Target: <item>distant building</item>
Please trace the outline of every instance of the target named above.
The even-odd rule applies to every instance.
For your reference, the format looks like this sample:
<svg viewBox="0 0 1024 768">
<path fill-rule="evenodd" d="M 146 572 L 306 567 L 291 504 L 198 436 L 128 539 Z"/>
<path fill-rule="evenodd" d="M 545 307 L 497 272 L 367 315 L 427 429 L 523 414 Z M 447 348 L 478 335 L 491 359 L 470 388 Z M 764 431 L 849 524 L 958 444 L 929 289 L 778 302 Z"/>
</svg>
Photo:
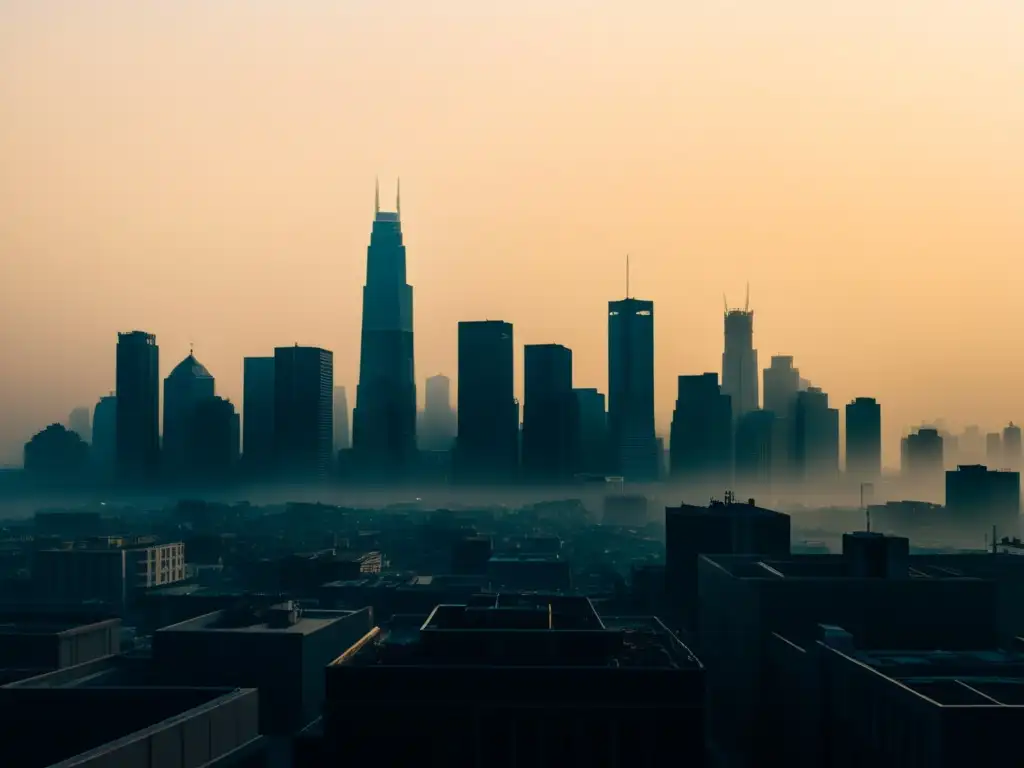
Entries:
<svg viewBox="0 0 1024 768">
<path fill-rule="evenodd" d="M 793 366 L 793 356 L 772 356 L 770 367 L 763 370 L 763 409 L 775 414 L 775 429 L 777 434 L 774 442 L 775 448 L 773 455 L 773 477 L 791 479 L 795 471 L 795 452 L 796 430 L 795 415 L 797 395 L 802 388 L 799 370 Z"/>
<path fill-rule="evenodd" d="M 228 399 L 212 396 L 198 401 L 194 407 L 191 439 L 190 464 L 191 474 L 212 482 L 223 481 L 231 478 L 238 466 L 239 458 L 239 417 L 232 403 Z"/>
<path fill-rule="evenodd" d="M 457 432 L 455 458 L 455 477 L 460 482 L 508 482 L 516 477 L 519 458 L 519 406 L 514 396 L 513 358 L 513 325 L 500 321 L 466 321 L 458 323 L 458 381 Z"/>
<path fill-rule="evenodd" d="M 937 429 L 923 427 L 903 438 L 901 445 L 902 473 L 906 476 L 917 479 L 934 479 L 941 476 L 944 470 L 944 441 Z"/>
<path fill-rule="evenodd" d="M 2 611 L 0 617 L 0 685 L 10 681 L 1 678 L 27 677 L 47 671 L 67 668 L 120 652 L 120 638 L 121 620 L 113 619 L 86 622 L 74 617 L 54 614 L 23 613 Z"/>
<path fill-rule="evenodd" d="M 350 413 L 347 398 L 346 388 L 342 386 L 334 386 L 334 453 L 344 450 L 348 450 L 351 444 L 350 427 Z"/>
<path fill-rule="evenodd" d="M 574 388 L 577 430 L 576 440 L 578 446 L 573 450 L 577 460 L 576 472 L 604 475 L 609 469 L 609 453 L 607 415 L 605 405 L 605 396 L 595 388 Z"/>
<path fill-rule="evenodd" d="M 735 446 L 735 478 L 746 487 L 764 489 L 771 485 L 776 460 L 775 453 L 778 446 L 776 416 L 772 411 L 752 410 L 741 415 L 736 425 Z"/>
<path fill-rule="evenodd" d="M 677 398 L 673 415 L 669 445 L 670 457 L 670 471 L 673 478 L 716 483 L 727 482 L 731 477 L 733 450 L 731 397 L 720 392 L 717 373 L 705 373 L 700 375 L 679 376 Z"/>
<path fill-rule="evenodd" d="M 82 440 L 88 443 L 92 442 L 92 434 L 89 409 L 86 407 L 76 407 L 71 412 L 68 419 L 67 428 L 71 431 L 76 433 L 80 436 Z"/>
<path fill-rule="evenodd" d="M 1006 465 L 1009 469 L 1017 470 L 1021 470 L 1022 446 L 1021 428 L 1011 422 L 1008 426 L 1003 429 L 1002 438 L 1003 457 Z"/>
<path fill-rule="evenodd" d="M 847 474 L 861 480 L 872 480 L 881 476 L 881 418 L 880 407 L 874 398 L 859 397 L 846 405 L 846 470 Z"/>
<path fill-rule="evenodd" d="M 93 464 L 101 477 L 108 478 L 112 476 L 115 468 L 116 452 L 117 405 L 116 396 L 110 395 L 101 398 L 95 406 L 93 417 L 92 443 L 90 453 Z"/>
<path fill-rule="evenodd" d="M 215 380 L 207 369 L 191 353 L 171 371 L 164 382 L 164 410 L 162 456 L 162 468 L 166 476 L 180 478 L 193 473 L 198 467 L 194 451 L 197 438 L 196 410 L 199 402 L 215 396 Z"/>
<path fill-rule="evenodd" d="M 740 310 L 727 310 L 724 317 L 725 343 L 722 361 L 722 393 L 731 396 L 734 423 L 743 415 L 759 408 L 757 351 L 753 346 L 753 323 L 754 313 L 748 309 Z"/>
<path fill-rule="evenodd" d="M 456 414 L 451 406 L 450 391 L 451 382 L 449 378 L 440 374 L 426 379 L 425 406 L 422 414 L 421 427 L 418 431 L 419 446 L 422 450 L 433 451 L 446 451 L 451 449 L 457 430 Z"/>
<path fill-rule="evenodd" d="M 960 466 L 945 473 L 946 508 L 960 530 L 973 531 L 978 535 L 987 534 L 994 525 L 997 529 L 997 537 L 1016 537 L 1020 535 L 1021 486 L 1019 472 L 990 470 L 983 465 Z"/>
<path fill-rule="evenodd" d="M 245 357 L 243 364 L 243 419 L 242 432 L 243 446 L 242 452 L 247 471 L 263 473 L 269 471 L 274 464 L 275 357 Z"/>
<path fill-rule="evenodd" d="M 275 349 L 274 403 L 274 450 L 276 469 L 284 477 L 291 480 L 325 478 L 329 474 L 332 463 L 333 427 L 333 352 L 314 347 L 296 347 L 280 347 Z"/>
<path fill-rule="evenodd" d="M 805 481 L 831 481 L 837 479 L 839 464 L 839 411 L 829 407 L 828 395 L 819 388 L 811 387 L 798 393 L 795 410 L 795 446 L 794 457 L 799 477 Z"/>
<path fill-rule="evenodd" d="M 70 431 L 60 424 L 52 424 L 32 437 L 24 448 L 24 467 L 27 472 L 37 475 L 53 477 L 70 477 L 79 476 L 87 470 L 89 462 L 89 446 L 76 432 Z"/>
<path fill-rule="evenodd" d="M 159 410 L 159 349 L 154 335 L 139 331 L 118 334 L 116 373 L 117 416 L 116 425 L 116 464 L 119 478 L 129 481 L 152 479 L 158 471 L 160 459 Z"/>
<path fill-rule="evenodd" d="M 576 430 L 572 370 L 572 350 L 558 344 L 526 345 L 524 357 L 524 402 L 522 463 L 524 475 L 533 480 L 565 480 L 571 473 L 575 462 L 572 452 Z"/>
<path fill-rule="evenodd" d="M 986 449 L 986 460 L 989 465 L 995 467 L 1004 467 L 1002 437 L 1000 433 L 996 432 L 986 434 L 985 451 Z"/>
<path fill-rule="evenodd" d="M 658 479 L 659 458 L 657 451 L 654 411 L 654 310 L 653 301 L 628 298 L 609 302 L 608 347 L 608 420 L 612 467 L 615 473 L 631 481 L 649 481 Z"/>
</svg>

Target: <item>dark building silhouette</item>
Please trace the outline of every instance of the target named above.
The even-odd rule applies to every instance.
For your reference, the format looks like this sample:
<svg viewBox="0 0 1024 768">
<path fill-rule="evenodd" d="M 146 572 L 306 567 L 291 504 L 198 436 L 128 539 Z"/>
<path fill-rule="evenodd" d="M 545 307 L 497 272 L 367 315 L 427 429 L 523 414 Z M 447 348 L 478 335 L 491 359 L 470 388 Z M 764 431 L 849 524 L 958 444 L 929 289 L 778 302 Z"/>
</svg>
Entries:
<svg viewBox="0 0 1024 768">
<path fill-rule="evenodd" d="M 274 453 L 277 470 L 284 477 L 291 480 L 321 478 L 328 476 L 332 462 L 333 420 L 333 353 L 317 347 L 296 347 L 280 347 L 275 349 L 274 402 Z"/>
<path fill-rule="evenodd" d="M 238 466 L 239 454 L 239 416 L 230 400 L 214 396 L 210 396 L 198 401 L 193 409 L 190 433 L 190 457 L 187 464 L 189 473 L 212 482 L 230 479 Z"/>
<path fill-rule="evenodd" d="M 775 425 L 776 433 L 773 474 L 776 478 L 791 479 L 796 473 L 795 461 L 796 437 L 795 414 L 797 394 L 802 389 L 799 370 L 794 367 L 792 356 L 772 356 L 770 367 L 763 370 L 763 409 L 774 413 L 776 418 Z"/>
<path fill-rule="evenodd" d="M 770 486 L 775 462 L 776 438 L 776 417 L 773 412 L 764 410 L 752 410 L 741 415 L 736 423 L 735 444 L 735 478 L 745 486 L 762 489 Z"/>
<path fill-rule="evenodd" d="M 349 410 L 347 398 L 347 392 L 345 386 L 335 386 L 334 391 L 334 451 L 336 452 L 349 449 L 351 441 L 350 436 Z"/>
<path fill-rule="evenodd" d="M 795 449 L 794 456 L 799 478 L 805 480 L 835 480 L 839 469 L 839 411 L 829 407 L 828 395 L 819 388 L 811 387 L 797 394 L 794 423 L 795 429 Z"/>
<path fill-rule="evenodd" d="M 243 368 L 243 459 L 247 470 L 254 472 L 264 472 L 270 470 L 274 464 L 275 371 L 275 357 L 245 357 Z"/>
<path fill-rule="evenodd" d="M 722 393 L 731 396 L 734 421 L 744 414 L 759 409 L 757 353 L 753 346 L 753 323 L 754 313 L 747 308 L 743 310 L 731 310 L 727 308 L 724 317 L 725 344 L 722 361 Z"/>
<path fill-rule="evenodd" d="M 31 438 L 24 446 L 24 469 L 29 473 L 56 477 L 78 475 L 86 471 L 89 461 L 89 445 L 76 433 L 59 424 L 51 424 Z"/>
<path fill-rule="evenodd" d="M 103 477 L 112 477 L 115 468 L 117 431 L 117 403 L 116 396 L 112 394 L 100 399 L 94 408 L 91 453 L 92 462 L 98 473 Z"/>
<path fill-rule="evenodd" d="M 986 449 L 986 460 L 990 466 L 997 467 L 1004 467 L 1003 456 L 1002 434 L 996 432 L 986 434 L 985 451 Z"/>
<path fill-rule="evenodd" d="M 413 335 L 413 290 L 406 280 L 406 250 L 403 242 L 400 218 L 400 196 L 394 213 L 380 211 L 378 190 L 370 243 L 368 247 L 366 281 L 363 291 L 363 310 L 359 380 L 354 415 L 353 448 L 363 469 L 370 472 L 401 473 L 409 469 L 416 458 L 416 423 L 417 415 Z"/>
<path fill-rule="evenodd" d="M 613 470 L 629 480 L 647 481 L 657 479 L 659 462 L 656 441 L 654 410 L 654 313 L 653 302 L 628 297 L 622 300 L 609 302 L 608 351 L 608 423 Z"/>
<path fill-rule="evenodd" d="M 446 451 L 451 449 L 457 430 L 456 415 L 451 406 L 450 391 L 451 382 L 448 377 L 439 374 L 427 379 L 425 391 L 425 405 L 418 434 L 420 448 L 429 451 Z"/>
<path fill-rule="evenodd" d="M 1021 428 L 1011 422 L 1008 426 L 1003 429 L 1002 436 L 1002 441 L 1003 459 L 1005 464 L 1009 469 L 1016 470 L 1020 470 L 1021 466 L 1022 452 L 1022 447 Z"/>
<path fill-rule="evenodd" d="M 458 324 L 458 373 L 457 430 L 455 465 L 456 478 L 461 482 L 481 482 L 510 481 L 516 476 L 519 453 L 519 406 L 514 396 L 514 368 L 513 325 L 500 321 L 467 321 Z"/>
<path fill-rule="evenodd" d="M 576 427 L 574 422 L 575 404 L 572 382 L 572 350 L 557 344 L 526 345 L 524 357 L 524 401 L 522 463 L 524 474 L 531 480 L 553 480 L 564 479 L 571 474 L 575 461 L 572 452 Z"/>
<path fill-rule="evenodd" d="M 923 427 L 903 438 L 901 442 L 901 471 L 906 476 L 918 479 L 934 479 L 941 476 L 944 469 L 944 450 L 943 439 L 938 430 L 933 428 Z"/>
<path fill-rule="evenodd" d="M 576 471 L 593 474 L 602 474 L 607 473 L 609 462 L 607 415 L 605 404 L 605 396 L 595 388 L 578 388 L 574 389 L 577 428 L 577 446 L 574 450 L 577 461 Z"/>
<path fill-rule="evenodd" d="M 194 453 L 196 438 L 196 409 L 199 402 L 215 397 L 215 380 L 207 369 L 191 353 L 174 368 L 164 381 L 164 410 L 162 456 L 162 468 L 165 474 L 172 477 L 179 477 L 190 473 L 196 464 Z"/>
<path fill-rule="evenodd" d="M 670 438 L 670 470 L 673 478 L 702 482 L 720 482 L 731 477 L 733 447 L 731 398 L 721 393 L 716 372 L 703 374 L 679 376 L 677 398 L 673 415 Z"/>
<path fill-rule="evenodd" d="M 847 474 L 862 480 L 868 480 L 881 477 L 881 418 L 880 407 L 874 398 L 859 397 L 846 405 L 846 468 Z"/>
<path fill-rule="evenodd" d="M 994 525 L 997 530 L 997 537 L 1019 537 L 1020 493 L 1020 472 L 991 470 L 982 465 L 965 465 L 945 473 L 946 511 L 952 516 L 953 524 L 958 530 L 980 536 L 988 533 Z"/>
<path fill-rule="evenodd" d="M 116 402 L 117 410 L 116 433 L 116 464 L 118 475 L 122 480 L 133 481 L 152 479 L 158 472 L 160 457 L 159 416 L 159 349 L 154 335 L 139 331 L 118 334 L 116 365 Z"/>
<path fill-rule="evenodd" d="M 83 406 L 74 408 L 69 415 L 67 426 L 69 430 L 78 434 L 87 444 L 92 440 L 89 408 Z"/>
</svg>

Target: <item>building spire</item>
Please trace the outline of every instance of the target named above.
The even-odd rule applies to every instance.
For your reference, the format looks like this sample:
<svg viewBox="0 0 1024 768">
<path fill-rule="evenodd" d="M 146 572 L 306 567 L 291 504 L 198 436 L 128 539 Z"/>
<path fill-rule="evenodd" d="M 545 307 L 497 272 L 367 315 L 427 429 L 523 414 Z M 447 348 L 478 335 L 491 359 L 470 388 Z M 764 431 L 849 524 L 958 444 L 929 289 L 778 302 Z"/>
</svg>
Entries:
<svg viewBox="0 0 1024 768">
<path fill-rule="evenodd" d="M 375 215 L 380 213 L 380 209 L 379 183 L 379 177 L 375 177 Z"/>
<path fill-rule="evenodd" d="M 397 180 L 396 195 L 396 212 L 399 220 L 401 216 L 401 201 L 400 180 L 399 176 Z"/>
</svg>

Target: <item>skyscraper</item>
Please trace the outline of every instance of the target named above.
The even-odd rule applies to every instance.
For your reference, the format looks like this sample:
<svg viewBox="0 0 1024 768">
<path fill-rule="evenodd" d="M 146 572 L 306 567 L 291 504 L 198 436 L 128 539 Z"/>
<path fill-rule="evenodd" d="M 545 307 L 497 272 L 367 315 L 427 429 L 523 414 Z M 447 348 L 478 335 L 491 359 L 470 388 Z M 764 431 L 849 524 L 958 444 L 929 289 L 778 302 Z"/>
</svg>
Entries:
<svg viewBox="0 0 1024 768">
<path fill-rule="evenodd" d="M 795 451 L 794 458 L 798 476 L 801 480 L 835 480 L 839 468 L 839 414 L 837 409 L 829 408 L 828 394 L 815 386 L 797 393 L 795 412 Z"/>
<path fill-rule="evenodd" d="M 862 481 L 877 479 L 881 474 L 881 420 L 880 407 L 874 398 L 859 397 L 847 404 L 845 409 L 846 427 L 846 474 Z"/>
<path fill-rule="evenodd" d="M 576 412 L 575 417 L 577 424 L 577 447 L 573 450 L 578 462 L 577 470 L 585 473 L 602 474 L 607 471 L 608 459 L 607 418 L 604 394 L 593 388 L 576 388 L 574 391 Z"/>
<path fill-rule="evenodd" d="M 572 381 L 572 350 L 558 344 L 526 345 L 524 357 L 524 403 L 522 461 L 524 474 L 531 480 L 553 480 L 566 479 L 572 472 L 575 462 L 572 452 L 576 430 L 574 400 Z"/>
<path fill-rule="evenodd" d="M 116 363 L 116 465 L 118 476 L 126 481 L 137 481 L 154 478 L 158 470 L 160 457 L 159 414 L 159 349 L 154 335 L 139 331 L 118 334 Z"/>
<path fill-rule="evenodd" d="M 334 453 L 349 449 L 351 441 L 350 437 L 349 412 L 346 387 L 337 385 L 334 390 Z"/>
<path fill-rule="evenodd" d="M 439 374 L 426 379 L 425 406 L 422 416 L 421 427 L 418 431 L 419 443 L 423 450 L 434 451 L 447 451 L 451 449 L 456 433 L 456 416 L 451 406 L 450 393 L 450 378 Z"/>
<path fill-rule="evenodd" d="M 672 420 L 669 449 L 670 453 L 670 472 L 673 478 L 698 483 L 717 483 L 730 480 L 733 455 L 732 409 L 731 398 L 721 392 L 717 373 L 711 373 L 679 376 L 676 402 Z"/>
<path fill-rule="evenodd" d="M 944 467 L 944 441 L 938 429 L 930 427 L 922 427 L 903 438 L 901 442 L 901 471 L 904 475 L 915 479 L 934 480 L 943 477 Z"/>
<path fill-rule="evenodd" d="M 202 401 L 215 396 L 215 381 L 207 369 L 191 353 L 173 369 L 164 382 L 164 408 L 162 466 L 164 473 L 169 476 L 177 476 L 187 473 L 194 467 L 195 419 L 197 405 Z"/>
<path fill-rule="evenodd" d="M 455 464 L 456 478 L 461 482 L 510 482 L 516 475 L 519 452 L 519 406 L 514 396 L 514 368 L 513 325 L 500 321 L 470 321 L 458 323 L 458 363 L 457 430 Z"/>
<path fill-rule="evenodd" d="M 378 187 L 375 203 L 375 215 L 367 257 L 366 283 L 363 290 L 363 308 L 360 371 L 354 415 L 353 448 L 362 467 L 370 472 L 400 473 L 410 467 L 416 456 L 416 395 L 413 336 L 413 291 L 406 281 L 406 250 L 403 242 L 400 218 L 400 194 L 394 212 L 380 211 Z"/>
<path fill-rule="evenodd" d="M 111 394 L 100 399 L 96 405 L 93 414 L 92 441 L 90 455 L 94 464 L 101 476 L 108 478 L 113 474 L 115 468 L 117 436 L 117 400 L 115 395 Z"/>
<path fill-rule="evenodd" d="M 1009 469 L 1017 471 L 1021 469 L 1022 449 L 1022 445 L 1021 428 L 1011 422 L 1008 426 L 1003 429 L 1002 436 L 1002 446 L 1004 462 Z"/>
<path fill-rule="evenodd" d="M 746 489 L 752 487 L 759 489 L 766 488 L 771 483 L 774 466 L 774 453 L 776 445 L 776 418 L 774 412 L 763 410 L 753 410 L 741 415 L 736 423 L 735 446 L 735 475 L 737 480 L 745 484 Z"/>
<path fill-rule="evenodd" d="M 70 413 L 67 426 L 69 430 L 77 433 L 82 440 L 86 442 L 91 442 L 92 438 L 91 431 L 89 409 L 86 407 L 76 407 Z"/>
<path fill-rule="evenodd" d="M 628 297 L 621 300 L 609 302 L 608 393 L 608 420 L 613 469 L 627 479 L 644 481 L 657 479 L 659 461 L 655 430 L 654 405 L 654 325 L 653 302 Z"/>
<path fill-rule="evenodd" d="M 268 472 L 274 466 L 275 357 L 245 357 L 243 363 L 243 414 L 242 418 L 243 460 L 246 470 L 255 473 Z"/>
<path fill-rule="evenodd" d="M 775 433 L 773 457 L 773 477 L 777 479 L 792 479 L 796 473 L 795 459 L 796 441 L 795 410 L 798 392 L 803 388 L 799 370 L 793 366 L 793 356 L 773 356 L 769 367 L 763 370 L 764 410 L 773 412 L 776 418 L 774 424 Z"/>
<path fill-rule="evenodd" d="M 275 348 L 274 404 L 274 453 L 278 471 L 288 480 L 326 478 L 331 467 L 333 436 L 333 353 L 321 348 L 296 346 Z"/>
<path fill-rule="evenodd" d="M 1002 436 L 999 432 L 986 433 L 986 460 L 989 466 L 995 469 L 1004 467 Z"/>
<path fill-rule="evenodd" d="M 187 465 L 192 476 L 215 482 L 223 481 L 230 478 L 237 466 L 239 455 L 239 418 L 234 406 L 229 400 L 211 395 L 196 402 L 192 408 L 189 436 L 190 447 Z"/>
<path fill-rule="evenodd" d="M 753 312 L 748 308 L 731 310 L 726 308 L 724 319 L 725 342 L 722 363 L 722 393 L 731 396 L 734 421 L 744 414 L 758 409 L 759 405 L 757 352 L 753 347 Z"/>
</svg>

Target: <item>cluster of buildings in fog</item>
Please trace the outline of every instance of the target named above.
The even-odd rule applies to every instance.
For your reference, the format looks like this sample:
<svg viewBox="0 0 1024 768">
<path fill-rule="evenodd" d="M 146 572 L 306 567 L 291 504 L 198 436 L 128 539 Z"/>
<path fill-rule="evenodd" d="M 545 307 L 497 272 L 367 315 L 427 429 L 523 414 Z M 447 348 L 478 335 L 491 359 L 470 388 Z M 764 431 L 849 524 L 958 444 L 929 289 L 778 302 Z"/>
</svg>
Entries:
<svg viewBox="0 0 1024 768">
<path fill-rule="evenodd" d="M 666 479 L 734 486 L 757 493 L 773 487 L 870 483 L 881 477 L 881 406 L 871 397 L 858 397 L 845 406 L 845 452 L 840 452 L 840 412 L 825 392 L 802 377 L 791 356 L 773 356 L 763 371 L 759 369 L 751 308 L 725 308 L 722 371 L 679 376 L 667 448 L 655 431 L 654 304 L 631 296 L 608 302 L 608 392 L 575 386 L 572 350 L 560 344 L 525 345 L 523 404 L 514 395 L 514 336 L 512 323 L 496 320 L 458 323 L 458 398 L 452 406 L 449 379 L 439 375 L 427 380 L 425 409 L 418 413 L 413 342 L 413 290 L 407 281 L 399 196 L 395 212 L 381 210 L 378 189 L 364 285 L 359 381 L 351 406 L 345 389 L 334 385 L 333 352 L 315 347 L 283 345 L 264 357 L 245 357 L 242 412 L 216 393 L 214 376 L 190 353 L 163 382 L 162 434 L 158 344 L 155 336 L 138 330 L 118 335 L 115 392 L 97 403 L 90 428 L 88 410 L 75 408 L 67 429 L 54 424 L 36 435 L 25 448 L 25 469 L 47 476 L 87 471 L 128 483 L 216 483 L 239 478 L 308 481 L 337 476 L 371 483 L 433 480 L 466 483 L 555 483 L 612 477 L 642 483 Z M 913 431 L 902 441 L 902 472 L 911 480 L 933 481 L 957 463 L 987 464 L 994 469 L 1020 469 L 1021 431 L 1014 425 L 985 437 L 974 427 L 958 437 L 927 426 Z"/>
</svg>

